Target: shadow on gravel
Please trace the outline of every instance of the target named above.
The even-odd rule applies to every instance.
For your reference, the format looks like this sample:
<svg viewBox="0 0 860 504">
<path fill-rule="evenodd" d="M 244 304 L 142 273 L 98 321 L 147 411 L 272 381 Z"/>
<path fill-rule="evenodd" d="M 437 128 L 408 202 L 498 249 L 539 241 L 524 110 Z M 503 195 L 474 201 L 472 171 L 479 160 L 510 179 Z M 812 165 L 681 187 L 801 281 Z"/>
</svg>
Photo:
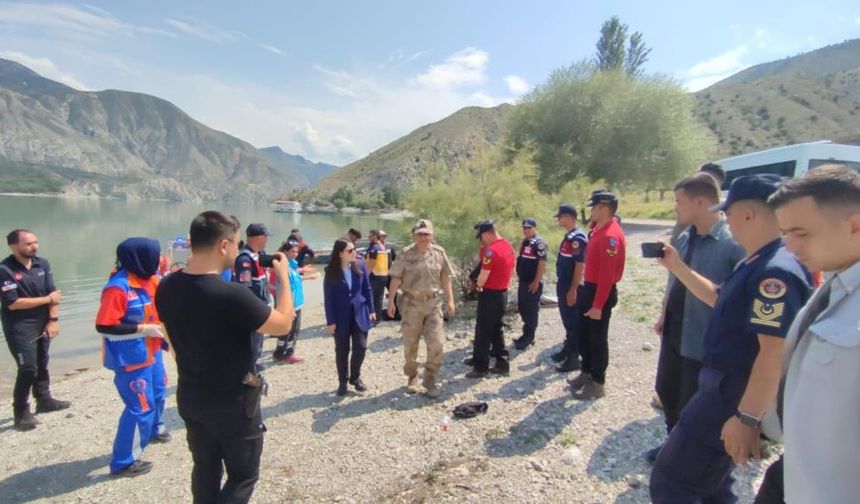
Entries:
<svg viewBox="0 0 860 504">
<path fill-rule="evenodd" d="M 528 455 L 543 449 L 570 424 L 573 418 L 590 407 L 592 401 L 581 401 L 575 399 L 567 392 L 564 396 L 543 402 L 537 405 L 533 411 L 519 422 L 510 428 L 506 436 L 502 437 L 492 437 L 486 440 L 485 448 L 490 457 L 506 457 Z"/>
<path fill-rule="evenodd" d="M 628 476 L 645 475 L 650 474 L 650 467 L 645 460 L 644 452 L 658 444 L 664 430 L 664 425 L 662 417 L 656 416 L 648 420 L 639 420 L 629 423 L 620 429 L 605 436 L 590 458 L 587 469 L 587 473 L 606 482 L 624 481 Z"/>
<path fill-rule="evenodd" d="M 379 339 L 375 339 L 368 345 L 368 351 L 372 353 L 384 353 L 396 348 L 402 347 L 402 338 L 399 336 L 391 336 Z"/>
<path fill-rule="evenodd" d="M 74 491 L 112 479 L 107 473 L 95 475 L 90 475 L 92 471 L 104 469 L 109 463 L 111 455 L 102 455 L 85 460 L 52 464 L 33 468 L 0 481 L 0 500 L 7 504 L 16 504 L 30 502 L 41 499 L 55 498 Z"/>
</svg>

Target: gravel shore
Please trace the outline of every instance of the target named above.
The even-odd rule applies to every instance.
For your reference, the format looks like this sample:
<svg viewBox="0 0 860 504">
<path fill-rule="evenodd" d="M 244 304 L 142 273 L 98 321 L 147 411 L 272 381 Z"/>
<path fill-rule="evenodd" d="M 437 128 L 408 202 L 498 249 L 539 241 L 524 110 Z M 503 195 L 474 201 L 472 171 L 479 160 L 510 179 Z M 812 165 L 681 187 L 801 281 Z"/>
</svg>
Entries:
<svg viewBox="0 0 860 504">
<path fill-rule="evenodd" d="M 337 399 L 333 344 L 318 310 L 306 310 L 298 351 L 307 361 L 299 365 L 271 365 L 265 374 L 270 382 L 269 395 L 262 400 L 267 431 L 260 479 L 252 502 L 483 502 L 500 499 L 516 502 L 627 503 L 649 502 L 647 486 L 649 470 L 642 453 L 658 444 L 665 434 L 662 416 L 651 404 L 659 341 L 650 328 L 657 313 L 664 275 L 657 265 L 638 258 L 639 243 L 665 231 L 650 230 L 628 234 L 628 269 L 620 289 L 621 304 L 612 317 L 606 398 L 594 402 L 573 400 L 563 375 L 556 372 L 548 356 L 560 346 L 563 331 L 556 308 L 543 308 L 536 344 L 522 353 L 514 350 L 510 377 L 469 380 L 462 375 L 469 369 L 460 363 L 470 352 L 473 322 L 459 318 L 448 323 L 441 398 L 406 395 L 402 364 L 402 347 L 396 322 L 385 322 L 372 331 L 362 377 L 371 389 Z M 132 479 L 112 478 L 106 469 L 121 406 L 109 371 L 99 369 L 75 374 L 54 385 L 55 396 L 74 401 L 70 410 L 38 416 L 42 423 L 34 432 L 14 432 L 11 417 L 0 418 L 0 501 L 7 503 L 40 502 L 130 502 L 190 502 L 191 459 L 185 443 L 184 426 L 177 412 L 172 388 L 165 419 L 175 438 L 167 445 L 150 445 L 144 458 L 156 464 L 151 474 Z M 760 465 L 751 465 L 735 472 L 741 502 L 751 502 L 762 472 Z M 475 400 L 489 403 L 488 413 L 469 420 L 451 419 L 446 431 L 442 421 L 458 403 Z M 512 313 L 506 341 L 519 335 L 520 321 Z M 267 341 L 263 362 L 270 363 L 274 340 Z M 170 361 L 168 374 L 175 381 L 176 370 Z"/>
</svg>

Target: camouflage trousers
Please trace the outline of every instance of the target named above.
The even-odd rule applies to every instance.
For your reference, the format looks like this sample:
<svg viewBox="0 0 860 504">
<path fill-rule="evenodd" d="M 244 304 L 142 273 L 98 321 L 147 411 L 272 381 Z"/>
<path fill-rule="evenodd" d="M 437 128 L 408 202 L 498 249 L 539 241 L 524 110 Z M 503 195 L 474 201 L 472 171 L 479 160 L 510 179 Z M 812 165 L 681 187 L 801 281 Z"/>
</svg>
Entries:
<svg viewBox="0 0 860 504">
<path fill-rule="evenodd" d="M 406 376 L 411 378 L 417 375 L 418 367 L 417 357 L 420 340 L 423 334 L 427 349 L 427 360 L 425 365 L 424 384 L 432 384 L 442 364 L 443 356 L 443 345 L 445 338 L 443 324 L 444 320 L 440 300 L 436 297 L 421 299 L 406 294 L 400 307 L 402 318 L 401 331 L 403 340 L 405 357 L 404 372 Z"/>
</svg>

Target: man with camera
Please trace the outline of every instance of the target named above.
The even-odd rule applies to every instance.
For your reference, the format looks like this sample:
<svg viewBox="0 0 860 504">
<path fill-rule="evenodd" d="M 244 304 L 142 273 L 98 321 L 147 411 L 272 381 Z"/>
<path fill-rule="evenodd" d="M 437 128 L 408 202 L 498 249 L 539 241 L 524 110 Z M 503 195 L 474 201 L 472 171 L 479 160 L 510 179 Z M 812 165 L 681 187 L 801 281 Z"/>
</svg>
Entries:
<svg viewBox="0 0 860 504">
<path fill-rule="evenodd" d="M 272 256 L 265 255 L 264 249 L 271 234 L 263 223 L 250 223 L 246 229 L 246 241 L 236 257 L 234 267 L 233 280 L 249 288 L 254 295 L 269 305 L 271 300 L 268 280 L 265 269 L 272 266 Z M 253 352 L 251 369 L 256 368 L 256 362 L 262 352 L 263 340 L 263 334 L 255 333 L 252 338 Z"/>
</svg>

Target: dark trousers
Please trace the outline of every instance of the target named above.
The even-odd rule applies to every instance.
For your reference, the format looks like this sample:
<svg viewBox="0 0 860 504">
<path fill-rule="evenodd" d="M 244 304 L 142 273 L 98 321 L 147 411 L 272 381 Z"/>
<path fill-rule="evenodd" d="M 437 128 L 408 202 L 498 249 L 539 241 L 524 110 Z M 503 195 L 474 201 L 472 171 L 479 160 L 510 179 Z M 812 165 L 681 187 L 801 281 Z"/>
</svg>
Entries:
<svg viewBox="0 0 860 504">
<path fill-rule="evenodd" d="M 389 276 L 376 276 L 371 274 L 369 275 L 373 297 L 374 307 L 377 321 L 383 321 L 383 300 L 385 291 L 389 282 Z"/>
<path fill-rule="evenodd" d="M 584 313 L 591 309 L 596 291 L 596 284 L 586 282 L 582 289 L 582 314 L 580 318 L 582 322 L 582 338 L 580 342 L 580 350 L 582 357 L 582 372 L 590 374 L 594 381 L 599 384 L 605 383 L 605 376 L 609 361 L 608 346 L 608 332 L 612 309 L 617 303 L 617 289 L 613 284 L 608 298 L 602 309 L 602 319 L 596 320 L 586 317 Z"/>
<path fill-rule="evenodd" d="M 529 292 L 529 284 L 521 281 L 518 287 L 517 298 L 518 311 L 523 323 L 523 331 L 520 343 L 524 344 L 533 342 L 535 338 L 535 334 L 539 319 L 540 300 L 543 292 L 543 283 L 540 283 L 536 293 Z"/>
<path fill-rule="evenodd" d="M 505 358 L 507 354 L 505 348 L 502 321 L 507 302 L 507 291 L 484 289 L 479 295 L 476 318 L 475 337 L 473 345 L 473 365 L 475 370 L 486 372 L 489 368 L 489 358 L 492 354 L 497 360 L 497 366 L 502 367 L 506 364 Z"/>
<path fill-rule="evenodd" d="M 665 319 L 658 363 L 655 387 L 664 409 L 667 432 L 671 432 L 672 428 L 677 424 L 681 411 L 698 389 L 698 376 L 702 365 L 701 361 L 681 356 L 681 325 L 667 312 Z"/>
<path fill-rule="evenodd" d="M 583 286 L 577 287 L 577 302 L 572 306 L 567 306 L 566 299 L 566 295 L 571 285 L 560 281 L 556 287 L 556 293 L 558 300 L 559 311 L 565 332 L 565 337 L 562 351 L 566 354 L 568 359 L 577 359 L 580 354 L 580 343 L 582 328 L 582 304 Z"/>
<path fill-rule="evenodd" d="M 368 333 L 359 329 L 353 321 L 350 328 L 344 331 L 336 330 L 334 337 L 335 341 L 336 363 L 339 383 L 347 383 L 350 379 L 355 380 L 359 378 L 361 373 L 361 367 L 366 354 Z M 350 348 L 352 351 L 350 357 Z"/>
<path fill-rule="evenodd" d="M 30 327 L 16 327 L 12 330 L 4 323 L 3 328 L 7 345 L 17 365 L 17 375 L 13 391 L 13 406 L 16 410 L 25 408 L 28 404 L 31 391 L 33 395 L 37 400 L 50 397 L 50 378 L 48 369 L 50 340 L 45 336 L 41 336 L 45 323 L 32 323 Z"/>
<path fill-rule="evenodd" d="M 241 397 L 198 400 L 193 393 L 184 392 L 180 387 L 177 397 L 179 413 L 186 425 L 186 438 L 194 463 L 191 476 L 192 492 L 195 504 L 236 504 L 249 502 L 259 476 L 260 458 L 262 453 L 265 428 L 262 421 L 260 406 L 260 388 L 245 387 Z M 220 482 L 225 468 L 227 473 L 227 479 L 222 488 Z"/>
<path fill-rule="evenodd" d="M 276 355 L 280 355 L 288 357 L 294 354 L 297 341 L 301 328 L 301 309 L 295 310 L 295 316 L 291 330 L 287 335 L 279 336 L 275 352 Z"/>
<path fill-rule="evenodd" d="M 783 456 L 781 455 L 779 459 L 770 465 L 766 472 L 756 496 L 754 504 L 784 504 L 784 489 Z"/>
</svg>

